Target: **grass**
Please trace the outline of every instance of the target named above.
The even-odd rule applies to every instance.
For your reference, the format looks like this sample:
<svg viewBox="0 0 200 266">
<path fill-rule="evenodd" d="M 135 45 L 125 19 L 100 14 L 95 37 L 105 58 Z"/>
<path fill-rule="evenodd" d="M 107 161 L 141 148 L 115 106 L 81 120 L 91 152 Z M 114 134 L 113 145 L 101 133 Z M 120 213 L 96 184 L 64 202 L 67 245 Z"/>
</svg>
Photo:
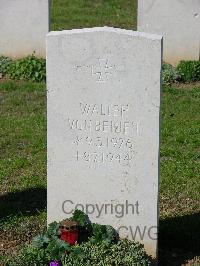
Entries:
<svg viewBox="0 0 200 266">
<path fill-rule="evenodd" d="M 129 29 L 136 29 L 137 13 L 137 0 L 52 0 L 51 13 L 51 30 L 62 30 L 66 29 L 79 28 L 101 26 L 106 26 L 119 27 Z"/>
<path fill-rule="evenodd" d="M 1 173 L 0 180 L 1 184 L 0 193 L 0 240 L 0 254 L 6 253 L 6 249 L 15 251 L 17 246 L 30 241 L 31 237 L 45 226 L 46 215 L 46 107 L 45 84 L 39 83 L 6 81 L 0 83 L 0 126 L 1 130 L 0 145 L 1 152 L 0 157 L 0 165 Z M 200 87 L 187 89 L 164 87 L 162 110 L 161 153 L 161 233 L 160 238 L 162 255 L 162 247 L 167 251 L 170 247 L 176 250 L 177 246 L 185 251 L 183 243 L 188 243 L 189 239 L 191 243 L 187 250 L 196 250 L 192 245 L 191 238 L 187 239 L 192 234 L 192 241 L 198 242 L 199 234 L 199 197 L 200 199 L 199 174 L 200 120 L 199 116 L 200 94 Z M 173 239 L 172 232 L 175 236 L 179 235 L 178 242 L 176 236 L 171 246 L 166 245 Z"/>
<path fill-rule="evenodd" d="M 22 243 L 30 240 L 31 236 L 39 230 L 45 225 L 46 215 L 46 107 L 45 84 L 41 84 L 29 82 L 0 82 L 0 140 L 0 181 L 1 185 L 0 190 L 0 254 L 0 258 L 7 252 L 9 253 Z"/>
<path fill-rule="evenodd" d="M 185 214 L 188 212 L 194 212 L 199 209 L 200 189 L 200 184 L 199 180 L 200 176 L 199 168 L 200 156 L 200 118 L 199 114 L 200 94 L 199 88 L 193 89 L 181 89 L 165 88 L 164 93 L 162 115 L 162 120 L 161 165 L 161 184 L 162 214 L 165 216 L 180 214 Z M 167 209 L 165 203 L 169 203 Z"/>
<path fill-rule="evenodd" d="M 0 124 L 1 132 L 1 145 L 0 164 L 1 170 L 0 179 L 2 186 L 7 191 L 18 191 L 19 189 L 41 186 L 46 186 L 46 172 L 45 168 L 46 162 L 46 145 L 45 141 L 46 137 L 46 116 L 45 118 L 46 108 L 44 86 L 43 84 L 23 83 L 6 82 L 0 84 L 1 88 L 0 100 L 1 102 L 0 110 L 1 116 Z"/>
<path fill-rule="evenodd" d="M 160 223 L 159 248 L 160 246 L 159 254 L 162 262 L 161 265 L 182 265 L 183 261 L 188 259 L 192 259 L 195 255 L 200 257 L 200 233 L 199 229 L 200 221 L 200 173 L 199 169 L 200 157 L 200 118 L 199 114 L 200 98 L 200 85 L 196 88 L 177 88 L 165 87 L 163 95 L 162 114 L 161 147 L 160 156 L 161 154 L 160 199 L 160 212 L 161 216 Z M 200 261 L 196 264 L 192 263 L 191 265 L 200 265 Z"/>
</svg>

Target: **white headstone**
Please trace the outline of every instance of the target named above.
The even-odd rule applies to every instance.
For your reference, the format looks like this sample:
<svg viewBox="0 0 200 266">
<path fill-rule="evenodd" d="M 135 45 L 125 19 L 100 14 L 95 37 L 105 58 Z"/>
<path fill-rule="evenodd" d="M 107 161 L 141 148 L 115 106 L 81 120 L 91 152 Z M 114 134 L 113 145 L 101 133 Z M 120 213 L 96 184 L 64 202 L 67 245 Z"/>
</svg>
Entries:
<svg viewBox="0 0 200 266">
<path fill-rule="evenodd" d="M 126 30 L 105 27 L 99 28 L 53 32 L 47 35 L 47 71 L 48 93 L 48 209 L 48 222 L 57 221 L 70 216 L 75 207 L 88 213 L 93 222 L 112 225 L 118 230 L 121 237 L 125 237 L 143 242 L 148 253 L 156 257 L 156 236 L 158 216 L 159 140 L 160 84 L 162 45 L 162 37 Z"/>
<path fill-rule="evenodd" d="M 178 64 L 180 60 L 199 60 L 200 52 L 200 0 L 138 0 L 138 30 L 146 32 L 159 34 L 164 35 L 164 45 L 163 56 L 163 60 L 174 65 Z"/>
<path fill-rule="evenodd" d="M 46 35 L 49 31 L 49 0 L 0 0 L 0 55 L 8 56 L 14 58 L 18 58 L 33 54 L 35 52 L 36 56 L 45 57 L 46 55 L 46 46 L 45 39 Z"/>
</svg>

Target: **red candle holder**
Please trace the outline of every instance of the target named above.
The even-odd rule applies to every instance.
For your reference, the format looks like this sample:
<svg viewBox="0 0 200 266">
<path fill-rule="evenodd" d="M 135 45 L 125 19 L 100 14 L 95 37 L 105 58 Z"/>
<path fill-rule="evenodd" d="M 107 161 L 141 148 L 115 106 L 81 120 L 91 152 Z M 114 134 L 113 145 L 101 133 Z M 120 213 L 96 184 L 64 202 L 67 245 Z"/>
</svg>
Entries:
<svg viewBox="0 0 200 266">
<path fill-rule="evenodd" d="M 68 220 L 65 220 L 61 222 L 59 226 L 61 237 L 60 235 L 60 239 L 66 242 L 71 245 L 75 245 L 77 243 L 78 239 L 78 226 L 77 222 Z"/>
</svg>

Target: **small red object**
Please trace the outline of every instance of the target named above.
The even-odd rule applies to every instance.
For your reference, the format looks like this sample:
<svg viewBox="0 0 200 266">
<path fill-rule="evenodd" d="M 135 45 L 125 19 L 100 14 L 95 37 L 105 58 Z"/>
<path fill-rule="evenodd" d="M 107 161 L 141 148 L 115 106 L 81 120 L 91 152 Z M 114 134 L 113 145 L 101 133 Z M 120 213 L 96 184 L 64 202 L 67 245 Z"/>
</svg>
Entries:
<svg viewBox="0 0 200 266">
<path fill-rule="evenodd" d="M 78 239 L 78 232 L 76 231 L 71 231 L 73 232 L 67 231 L 61 231 L 61 240 L 63 240 L 71 245 L 75 245 Z"/>
<path fill-rule="evenodd" d="M 77 222 L 68 220 L 65 220 L 60 223 L 59 227 L 61 235 L 60 238 L 64 241 L 71 245 L 75 245 L 77 243 L 78 239 L 78 226 Z"/>
</svg>

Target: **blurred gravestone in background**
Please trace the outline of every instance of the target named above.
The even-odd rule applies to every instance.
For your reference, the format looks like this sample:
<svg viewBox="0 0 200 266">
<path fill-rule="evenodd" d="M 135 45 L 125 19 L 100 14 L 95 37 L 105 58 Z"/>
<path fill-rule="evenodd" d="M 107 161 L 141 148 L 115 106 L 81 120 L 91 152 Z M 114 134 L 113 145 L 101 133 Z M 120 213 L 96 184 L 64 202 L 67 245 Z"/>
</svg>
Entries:
<svg viewBox="0 0 200 266">
<path fill-rule="evenodd" d="M 180 60 L 199 60 L 200 52 L 200 0 L 138 0 L 138 30 L 146 32 L 160 34 L 164 36 L 163 41 L 164 47 L 163 56 L 165 61 L 174 65 L 177 65 Z"/>
<path fill-rule="evenodd" d="M 0 55 L 2 55 L 14 58 L 18 58 L 33 54 L 35 52 L 36 56 L 45 57 L 46 53 L 46 49 L 45 38 L 49 30 L 49 0 L 0 0 Z"/>
</svg>

